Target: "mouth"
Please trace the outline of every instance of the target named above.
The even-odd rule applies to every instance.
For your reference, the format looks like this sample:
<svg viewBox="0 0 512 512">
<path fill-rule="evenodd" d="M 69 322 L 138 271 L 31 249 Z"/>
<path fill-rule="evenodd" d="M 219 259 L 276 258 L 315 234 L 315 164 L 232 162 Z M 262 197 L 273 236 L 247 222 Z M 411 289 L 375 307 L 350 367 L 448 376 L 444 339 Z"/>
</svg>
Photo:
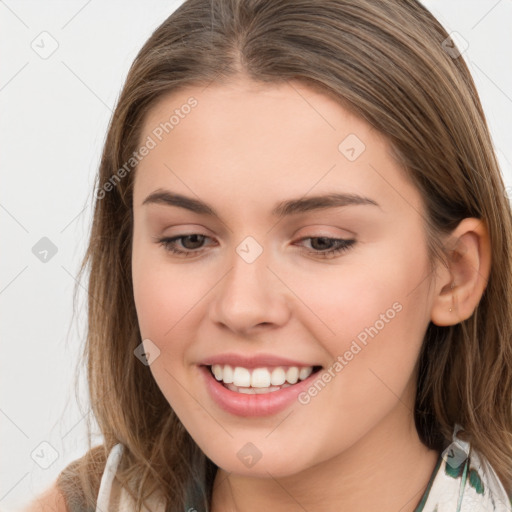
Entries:
<svg viewBox="0 0 512 512">
<path fill-rule="evenodd" d="M 213 378 L 220 384 L 227 389 L 235 393 L 260 395 L 279 391 L 288 387 L 292 387 L 297 384 L 309 378 L 321 370 L 323 366 L 282 366 L 247 368 L 238 366 L 215 364 L 213 365 L 205 365 Z"/>
</svg>

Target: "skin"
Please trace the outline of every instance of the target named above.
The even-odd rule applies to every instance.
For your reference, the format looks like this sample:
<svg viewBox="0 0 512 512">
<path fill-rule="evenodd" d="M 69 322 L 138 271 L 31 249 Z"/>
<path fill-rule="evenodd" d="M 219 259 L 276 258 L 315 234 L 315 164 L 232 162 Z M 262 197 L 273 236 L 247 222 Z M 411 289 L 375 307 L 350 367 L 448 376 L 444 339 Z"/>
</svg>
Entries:
<svg viewBox="0 0 512 512">
<path fill-rule="evenodd" d="M 203 452 L 218 466 L 213 495 L 212 511 L 301 510 L 355 510 L 413 511 L 426 487 L 439 454 L 420 443 L 413 419 L 417 357 L 429 322 L 450 326 L 470 316 L 480 299 L 490 267 L 489 239 L 483 222 L 466 218 L 445 242 L 455 256 L 448 269 L 439 265 L 435 273 L 429 272 L 422 197 L 392 157 L 386 140 L 363 120 L 353 116 L 335 100 L 298 83 L 260 85 L 242 77 L 229 83 L 187 88 L 163 97 L 147 114 L 140 140 L 144 140 L 192 95 L 199 104 L 173 128 L 139 164 L 134 178 L 133 289 L 142 339 L 150 339 L 161 351 L 149 368 L 164 395 Z M 203 358 L 227 352 L 254 354 L 265 352 L 329 367 L 338 356 L 346 352 L 357 335 L 376 322 L 396 302 L 403 307 L 306 406 L 297 402 L 278 414 L 255 418 L 242 418 L 223 411 L 210 399 L 197 367 Z M 375 200 L 379 206 L 357 205 L 325 209 L 276 220 L 269 213 L 279 201 L 335 191 L 359 194 Z M 208 202 L 219 214 L 221 219 L 162 204 L 141 204 L 156 189 L 165 189 Z M 156 239 L 193 233 L 208 236 L 202 246 L 183 239 L 176 246 L 197 254 L 184 258 L 168 252 Z M 349 249 L 325 260 L 312 236 L 357 240 Z M 255 239 L 264 252 L 250 265 L 235 250 L 248 235 Z M 350 134 L 355 134 L 367 148 L 352 162 L 337 147 Z M 236 455 L 247 442 L 253 442 L 263 457 L 249 469 Z"/>
</svg>

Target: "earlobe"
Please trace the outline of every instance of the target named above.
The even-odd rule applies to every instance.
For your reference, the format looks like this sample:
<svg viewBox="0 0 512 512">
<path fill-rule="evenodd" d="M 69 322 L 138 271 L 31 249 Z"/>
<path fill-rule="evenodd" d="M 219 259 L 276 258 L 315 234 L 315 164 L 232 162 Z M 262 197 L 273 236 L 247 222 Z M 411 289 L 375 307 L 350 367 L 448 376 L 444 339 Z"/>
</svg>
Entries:
<svg viewBox="0 0 512 512">
<path fill-rule="evenodd" d="M 491 251 L 489 235 L 485 222 L 475 218 L 466 218 L 460 222 L 456 229 L 451 233 L 445 246 L 447 250 L 447 262 L 448 268 L 443 267 L 436 277 L 435 297 L 432 304 L 431 319 L 434 324 L 441 326 L 454 325 L 463 321 L 470 317 L 476 308 L 486 288 L 490 272 L 491 262 Z"/>
</svg>

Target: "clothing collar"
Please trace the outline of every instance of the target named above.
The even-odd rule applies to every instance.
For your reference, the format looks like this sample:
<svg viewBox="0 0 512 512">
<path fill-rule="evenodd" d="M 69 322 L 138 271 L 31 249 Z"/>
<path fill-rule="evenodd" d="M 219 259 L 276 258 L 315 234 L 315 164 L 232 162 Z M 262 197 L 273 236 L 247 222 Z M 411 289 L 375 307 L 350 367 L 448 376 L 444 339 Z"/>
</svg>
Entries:
<svg viewBox="0 0 512 512">
<path fill-rule="evenodd" d="M 422 498 L 414 512 L 512 512 L 512 499 L 507 494 L 495 471 L 483 455 L 472 449 L 469 442 L 464 441 L 457 436 L 460 426 L 456 425 L 452 437 L 452 441 L 441 454 Z"/>
</svg>

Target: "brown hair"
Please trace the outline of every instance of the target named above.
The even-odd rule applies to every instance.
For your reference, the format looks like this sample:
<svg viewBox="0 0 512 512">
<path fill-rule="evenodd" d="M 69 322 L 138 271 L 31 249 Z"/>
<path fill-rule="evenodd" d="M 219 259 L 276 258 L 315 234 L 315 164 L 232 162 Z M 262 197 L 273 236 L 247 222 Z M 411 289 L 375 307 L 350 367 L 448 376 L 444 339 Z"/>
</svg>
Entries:
<svg viewBox="0 0 512 512">
<path fill-rule="evenodd" d="M 256 81 L 272 83 L 296 80 L 329 94 L 381 132 L 423 197 L 426 213 L 425 224 L 431 264 L 448 256 L 440 241 L 441 235 L 451 232 L 466 216 L 485 220 L 492 245 L 492 265 L 485 292 L 471 318 L 449 327 L 428 325 L 420 357 L 415 417 L 418 431 L 425 445 L 438 450 L 450 439 L 455 423 L 462 425 L 473 446 L 490 461 L 510 493 L 512 486 L 512 215 L 477 91 L 463 58 L 445 51 L 448 33 L 417 0 L 187 0 L 152 35 L 134 60 L 111 121 L 99 170 L 94 215 L 89 245 L 80 273 L 89 267 L 88 330 L 84 352 L 92 410 L 105 440 L 102 445 L 91 449 L 62 472 L 58 481 L 70 504 L 80 502 L 82 507 L 93 507 L 107 454 L 120 441 L 126 448 L 118 477 L 140 503 L 156 489 L 167 499 L 169 511 L 183 510 L 187 491 L 192 481 L 203 487 L 207 510 L 216 466 L 199 450 L 160 391 L 149 370 L 132 353 L 141 342 L 133 296 L 131 273 L 132 204 L 133 172 L 116 181 L 110 192 L 100 188 L 126 163 L 140 144 L 140 130 L 147 112 L 162 95 L 186 86 L 225 82 L 242 73 Z"/>
</svg>

